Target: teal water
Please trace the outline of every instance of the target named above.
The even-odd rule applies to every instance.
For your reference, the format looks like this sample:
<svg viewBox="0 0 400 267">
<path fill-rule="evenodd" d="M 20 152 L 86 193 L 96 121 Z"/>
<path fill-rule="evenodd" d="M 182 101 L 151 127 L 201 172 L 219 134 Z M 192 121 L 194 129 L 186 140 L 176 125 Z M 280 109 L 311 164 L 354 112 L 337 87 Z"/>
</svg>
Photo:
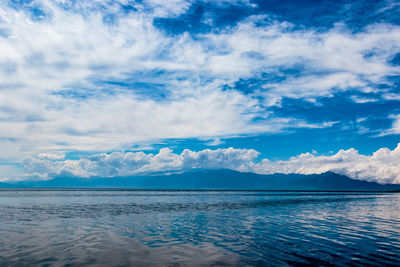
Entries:
<svg viewBox="0 0 400 267">
<path fill-rule="evenodd" d="M 372 265 L 377 266 L 398 266 L 400 262 L 400 194 L 392 193 L 265 192 L 181 191 L 59 191 L 1 190 L 0 195 L 0 266 L 80 266 L 84 265 L 111 266 L 283 266 L 289 265 L 356 266 Z"/>
</svg>

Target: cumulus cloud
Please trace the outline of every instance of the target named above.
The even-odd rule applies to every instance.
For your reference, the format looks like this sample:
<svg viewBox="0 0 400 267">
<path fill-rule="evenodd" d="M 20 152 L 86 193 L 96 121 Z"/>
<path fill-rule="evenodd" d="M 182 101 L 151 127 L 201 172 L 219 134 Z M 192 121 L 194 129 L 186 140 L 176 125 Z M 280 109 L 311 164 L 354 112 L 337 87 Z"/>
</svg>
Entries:
<svg viewBox="0 0 400 267">
<path fill-rule="evenodd" d="M 148 154 L 141 152 L 115 152 L 108 154 L 98 154 L 76 160 L 57 160 L 47 157 L 31 157 L 24 160 L 25 172 L 30 173 L 30 177 L 38 177 L 42 179 L 49 179 L 56 176 L 69 175 L 84 177 L 98 176 L 109 177 L 146 174 L 160 172 L 182 171 L 192 169 L 214 169 L 225 168 L 247 172 L 253 172 L 261 174 L 286 173 L 315 174 L 330 171 L 347 176 L 354 179 L 373 181 L 380 183 L 395 183 L 400 184 L 400 142 L 395 149 L 382 148 L 370 155 L 361 155 L 356 149 L 341 150 L 332 156 L 318 155 L 314 152 L 301 154 L 288 160 L 274 161 L 263 159 L 257 163 L 259 152 L 252 149 L 236 149 L 232 148 L 212 150 L 208 149 L 196 152 L 186 149 L 181 154 L 177 154 L 167 148 L 161 149 L 158 154 Z"/>
<path fill-rule="evenodd" d="M 125 176 L 139 174 L 160 172 L 184 170 L 196 168 L 206 169 L 215 168 L 226 168 L 240 170 L 248 170 L 253 164 L 253 160 L 260 154 L 252 149 L 236 149 L 232 148 L 211 150 L 208 149 L 196 152 L 186 149 L 180 154 L 173 153 L 169 148 L 163 148 L 156 154 L 146 154 L 143 152 L 115 152 L 108 154 L 98 154 L 76 160 L 55 160 L 50 157 L 30 157 L 24 160 L 23 164 L 26 172 L 31 174 L 31 177 L 37 177 L 44 179 L 62 175 L 70 175 L 82 177 L 100 176 L 105 177 Z"/>
<path fill-rule="evenodd" d="M 321 173 L 329 171 L 345 175 L 354 179 L 373 181 L 380 183 L 400 183 L 400 142 L 397 147 L 393 150 L 386 148 L 381 148 L 369 156 L 360 154 L 355 149 L 341 150 L 335 154 L 330 156 L 324 156 L 307 153 L 301 154 L 286 161 L 272 161 L 264 159 L 253 168 L 254 172 L 267 174 L 274 173 L 297 173 L 306 174 Z"/>
</svg>

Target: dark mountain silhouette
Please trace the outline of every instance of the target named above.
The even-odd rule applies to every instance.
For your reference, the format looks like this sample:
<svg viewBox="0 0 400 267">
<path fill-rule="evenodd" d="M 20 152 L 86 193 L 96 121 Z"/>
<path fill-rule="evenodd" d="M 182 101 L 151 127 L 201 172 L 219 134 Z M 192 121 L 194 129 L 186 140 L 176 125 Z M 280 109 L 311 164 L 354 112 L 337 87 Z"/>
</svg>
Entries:
<svg viewBox="0 0 400 267">
<path fill-rule="evenodd" d="M 31 181 L 19 182 L 11 184 L 0 184 L 0 187 L 35 188 L 124 188 L 147 189 L 194 189 L 203 190 L 207 189 L 230 190 L 298 190 L 342 191 L 391 191 L 400 190 L 400 185 L 382 185 L 377 183 L 351 179 L 349 177 L 331 172 L 319 174 L 306 175 L 296 174 L 281 174 L 263 175 L 252 173 L 244 173 L 231 170 L 222 169 L 220 170 L 197 170 L 176 174 L 172 174 L 123 177 L 104 178 L 96 177 L 89 178 L 69 177 L 59 177 L 46 181 Z"/>
<path fill-rule="evenodd" d="M 5 188 L 14 187 L 12 185 L 5 183 L 0 182 L 0 188 Z"/>
</svg>

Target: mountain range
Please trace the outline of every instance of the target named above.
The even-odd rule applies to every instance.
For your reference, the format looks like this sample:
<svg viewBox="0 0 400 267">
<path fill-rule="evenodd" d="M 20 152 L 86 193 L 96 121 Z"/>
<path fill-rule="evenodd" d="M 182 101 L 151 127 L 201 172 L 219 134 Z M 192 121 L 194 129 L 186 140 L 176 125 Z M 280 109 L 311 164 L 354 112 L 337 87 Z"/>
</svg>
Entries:
<svg viewBox="0 0 400 267">
<path fill-rule="evenodd" d="M 224 190 L 300 190 L 333 191 L 400 191 L 400 185 L 396 185 L 390 184 L 384 185 L 373 182 L 364 181 L 352 179 L 346 176 L 330 172 L 319 174 L 304 175 L 300 174 L 276 174 L 264 175 L 252 173 L 247 173 L 224 169 L 217 170 L 197 170 L 180 173 L 138 176 L 106 178 L 96 177 L 89 178 L 71 177 L 58 177 L 45 181 L 23 181 L 11 183 L 0 183 L 0 188 L 118 188 L 141 189 L 194 190 L 205 190 L 209 189 Z"/>
</svg>

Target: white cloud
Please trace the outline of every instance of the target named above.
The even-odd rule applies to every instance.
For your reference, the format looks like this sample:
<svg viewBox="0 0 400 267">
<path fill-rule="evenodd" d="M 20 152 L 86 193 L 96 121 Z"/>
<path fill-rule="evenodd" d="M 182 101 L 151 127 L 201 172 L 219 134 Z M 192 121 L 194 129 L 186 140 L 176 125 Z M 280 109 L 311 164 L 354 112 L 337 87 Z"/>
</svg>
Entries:
<svg viewBox="0 0 400 267">
<path fill-rule="evenodd" d="M 393 134 L 400 134 L 400 115 L 395 115 L 393 114 L 388 117 L 391 119 L 392 119 L 392 123 L 391 128 L 382 131 L 376 136 L 383 136 Z"/>
<path fill-rule="evenodd" d="M 187 149 L 184 150 L 181 155 L 183 159 L 183 168 L 228 168 L 242 171 L 246 170 L 253 165 L 252 161 L 259 156 L 259 152 L 252 149 L 239 149 L 229 148 L 227 149 L 222 149 L 212 150 L 206 149 L 198 152 L 194 152 Z"/>
<path fill-rule="evenodd" d="M 276 161 L 274 162 L 264 159 L 254 167 L 253 171 L 266 174 L 277 173 L 297 173 L 306 174 L 321 173 L 331 171 L 348 176 L 354 179 L 373 181 L 380 183 L 395 183 L 400 184 L 400 142 L 397 147 L 393 150 L 386 148 L 382 148 L 375 152 L 370 156 L 360 154 L 354 149 L 342 150 L 331 156 L 320 156 L 309 153 L 300 154 L 299 156 L 293 157 L 286 161 Z"/>
<path fill-rule="evenodd" d="M 191 1 L 181 0 L 171 0 L 167 1 L 159 0 L 148 0 L 144 3 L 149 6 L 153 9 L 153 15 L 157 17 L 174 17 L 184 13 L 187 11 L 191 4 Z"/>
<path fill-rule="evenodd" d="M 215 138 L 215 139 L 210 141 L 206 143 L 208 146 L 217 146 L 223 144 L 224 144 L 224 140 L 223 142 L 220 138 Z"/>
<path fill-rule="evenodd" d="M 56 160 L 64 159 L 65 158 L 65 154 L 56 154 L 44 153 L 40 153 L 36 156 L 38 156 L 38 158 L 40 158 Z"/>
<path fill-rule="evenodd" d="M 30 178 L 35 177 L 46 179 L 56 176 L 63 175 L 71 175 L 83 177 L 100 176 L 106 177 L 121 176 L 125 176 L 138 174 L 181 170 L 186 169 L 201 168 L 205 169 L 214 168 L 227 168 L 241 170 L 246 170 L 253 165 L 252 161 L 260 154 L 256 151 L 251 149 L 236 149 L 232 148 L 211 150 L 207 149 L 198 152 L 194 152 L 186 149 L 180 154 L 176 154 L 167 148 L 162 148 L 158 154 L 146 154 L 142 152 L 115 152 L 108 154 L 98 154 L 76 160 L 55 160 L 48 157 L 30 157 L 25 159 L 23 163 L 25 171 L 30 174 Z"/>
<path fill-rule="evenodd" d="M 180 154 L 173 153 L 171 149 L 165 148 L 161 149 L 158 154 L 148 154 L 141 152 L 115 152 L 108 154 L 99 154 L 75 160 L 58 160 L 41 157 L 30 157 L 25 159 L 23 163 L 25 170 L 29 175 L 25 176 L 11 177 L 2 180 L 29 179 L 35 178 L 48 179 L 55 176 L 70 175 L 83 177 L 100 176 L 106 177 L 125 176 L 158 172 L 166 172 L 193 169 L 214 169 L 225 168 L 247 172 L 253 172 L 261 174 L 286 173 L 315 174 L 330 171 L 345 175 L 354 179 L 373 181 L 380 183 L 393 183 L 400 184 L 400 142 L 395 149 L 382 148 L 370 155 L 361 155 L 354 149 L 342 150 L 331 156 L 318 155 L 314 152 L 301 154 L 288 160 L 274 161 L 263 159 L 259 162 L 256 161 L 260 153 L 252 149 L 236 149 L 232 148 L 211 150 L 207 149 L 197 152 L 186 149 Z"/>
<path fill-rule="evenodd" d="M 394 119 L 395 119 L 393 123 L 392 128 L 391 127 L 390 131 L 397 134 L 400 134 L 400 115 L 392 115 L 394 116 L 389 116 Z"/>
</svg>

